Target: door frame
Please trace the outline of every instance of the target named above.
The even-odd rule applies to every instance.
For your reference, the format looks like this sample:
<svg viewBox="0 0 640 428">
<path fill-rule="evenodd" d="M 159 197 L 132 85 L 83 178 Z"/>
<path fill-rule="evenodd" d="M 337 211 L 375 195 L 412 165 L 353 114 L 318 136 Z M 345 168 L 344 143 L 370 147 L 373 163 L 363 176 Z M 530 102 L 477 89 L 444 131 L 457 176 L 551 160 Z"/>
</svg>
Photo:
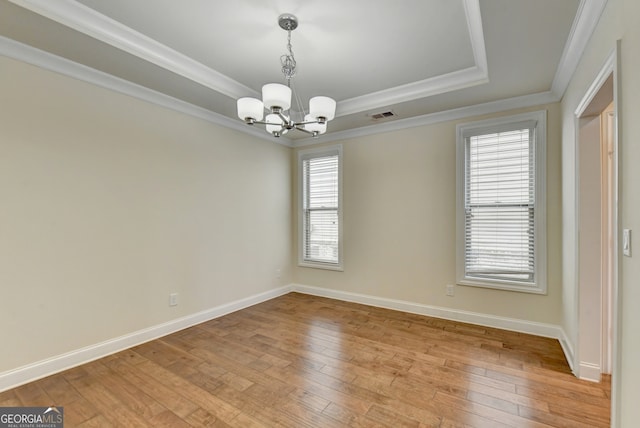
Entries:
<svg viewBox="0 0 640 428">
<path fill-rule="evenodd" d="M 609 77 L 613 75 L 613 158 L 611 164 L 613 169 L 610 173 L 613 204 L 611 211 L 611 221 L 613 230 L 611 254 L 612 259 L 611 286 L 611 293 L 612 301 L 610 305 L 612 313 L 608 316 L 612 323 L 612 340 L 609 344 L 611 359 L 609 363 L 612 371 L 611 400 L 611 426 L 616 427 L 619 416 L 620 354 L 620 306 L 619 273 L 620 269 L 619 256 L 620 227 L 619 222 L 619 142 L 621 138 L 620 128 L 621 112 L 621 85 L 620 81 L 621 61 L 621 40 L 618 40 L 614 49 L 609 56 L 577 106 L 574 115 L 575 144 L 574 161 L 576 166 L 574 186 L 575 198 L 574 246 L 576 253 L 574 270 L 576 281 L 576 314 L 580 313 L 579 302 L 580 281 L 579 268 L 579 221 L 580 216 L 579 201 L 580 180 L 579 161 L 579 140 L 580 118 Z M 579 352 L 575 352 L 573 365 L 579 377 Z M 578 318 L 578 342 L 581 337 Z M 576 351 L 581 347 L 577 342 Z"/>
</svg>

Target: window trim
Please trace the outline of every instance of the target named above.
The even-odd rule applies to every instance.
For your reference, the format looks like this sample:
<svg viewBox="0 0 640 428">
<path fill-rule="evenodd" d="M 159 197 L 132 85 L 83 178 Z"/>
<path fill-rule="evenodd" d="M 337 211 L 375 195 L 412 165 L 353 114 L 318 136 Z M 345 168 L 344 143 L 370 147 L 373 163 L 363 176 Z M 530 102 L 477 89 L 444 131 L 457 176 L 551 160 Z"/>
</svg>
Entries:
<svg viewBox="0 0 640 428">
<path fill-rule="evenodd" d="M 547 114 L 546 110 L 532 112 L 503 117 L 460 124 L 456 128 L 456 278 L 457 284 L 471 286 L 539 294 L 547 294 L 547 261 L 546 192 L 546 120 Z M 495 132 L 508 127 L 531 121 L 535 122 L 535 167 L 534 178 L 535 182 L 534 241 L 534 283 L 527 283 L 516 281 L 493 279 L 483 279 L 465 276 L 465 186 L 466 138 L 472 135 L 478 135 Z"/>
<path fill-rule="evenodd" d="M 298 249 L 298 266 L 338 271 L 344 271 L 343 259 L 343 232 L 344 228 L 343 213 L 343 163 L 342 144 L 334 145 L 298 151 L 297 167 L 298 201 L 297 200 L 298 222 L 298 237 L 297 241 Z M 309 261 L 304 259 L 304 238 L 305 234 L 304 227 L 304 192 L 303 185 L 304 181 L 302 161 L 311 157 L 320 157 L 338 154 L 338 262 L 334 263 L 315 261 Z"/>
</svg>

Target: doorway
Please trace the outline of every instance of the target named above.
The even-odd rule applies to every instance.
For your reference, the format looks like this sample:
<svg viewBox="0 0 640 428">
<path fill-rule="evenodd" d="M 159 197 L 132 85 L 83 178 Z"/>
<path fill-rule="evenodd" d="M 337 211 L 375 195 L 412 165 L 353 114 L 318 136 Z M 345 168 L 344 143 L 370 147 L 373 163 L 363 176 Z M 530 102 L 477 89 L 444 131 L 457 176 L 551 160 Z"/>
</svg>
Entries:
<svg viewBox="0 0 640 428">
<path fill-rule="evenodd" d="M 605 67 L 588 92 L 576 113 L 577 157 L 577 241 L 578 311 L 578 360 L 577 375 L 582 379 L 599 382 L 603 376 L 613 372 L 617 277 L 616 273 L 617 261 L 617 142 L 614 69 L 612 63 L 609 68 Z"/>
</svg>

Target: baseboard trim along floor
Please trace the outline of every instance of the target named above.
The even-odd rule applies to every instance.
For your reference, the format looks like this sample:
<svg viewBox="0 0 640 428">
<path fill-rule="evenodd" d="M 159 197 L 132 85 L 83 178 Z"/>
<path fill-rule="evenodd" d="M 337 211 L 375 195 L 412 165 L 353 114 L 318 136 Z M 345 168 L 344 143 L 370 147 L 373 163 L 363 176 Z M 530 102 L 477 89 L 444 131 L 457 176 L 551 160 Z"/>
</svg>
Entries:
<svg viewBox="0 0 640 428">
<path fill-rule="evenodd" d="M 225 304 L 112 339 L 14 369 L 0 374 L 0 392 L 19 386 L 24 384 L 141 344 L 203 322 L 208 321 L 291 292 L 295 292 L 401 311 L 416 314 L 513 331 L 557 339 L 560 343 L 569 364 L 573 371 L 573 351 L 564 331 L 560 326 L 434 306 L 411 302 L 298 284 L 292 284 Z"/>
</svg>

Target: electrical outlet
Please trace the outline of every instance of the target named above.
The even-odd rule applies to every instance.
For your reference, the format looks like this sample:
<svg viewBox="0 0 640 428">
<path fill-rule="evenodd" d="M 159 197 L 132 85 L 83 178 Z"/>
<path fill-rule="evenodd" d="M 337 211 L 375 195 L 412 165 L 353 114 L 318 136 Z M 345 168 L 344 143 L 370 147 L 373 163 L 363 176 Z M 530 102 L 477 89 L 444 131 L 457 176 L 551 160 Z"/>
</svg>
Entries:
<svg viewBox="0 0 640 428">
<path fill-rule="evenodd" d="M 455 292 L 455 290 L 454 285 L 450 284 L 449 284 L 447 285 L 446 286 L 446 295 L 451 297 L 454 296 Z"/>
<path fill-rule="evenodd" d="M 178 304 L 178 294 L 176 293 L 171 293 L 169 296 L 169 306 L 177 306 Z"/>
<path fill-rule="evenodd" d="M 281 277 L 281 269 L 276 269 L 276 279 L 280 279 Z"/>
</svg>

